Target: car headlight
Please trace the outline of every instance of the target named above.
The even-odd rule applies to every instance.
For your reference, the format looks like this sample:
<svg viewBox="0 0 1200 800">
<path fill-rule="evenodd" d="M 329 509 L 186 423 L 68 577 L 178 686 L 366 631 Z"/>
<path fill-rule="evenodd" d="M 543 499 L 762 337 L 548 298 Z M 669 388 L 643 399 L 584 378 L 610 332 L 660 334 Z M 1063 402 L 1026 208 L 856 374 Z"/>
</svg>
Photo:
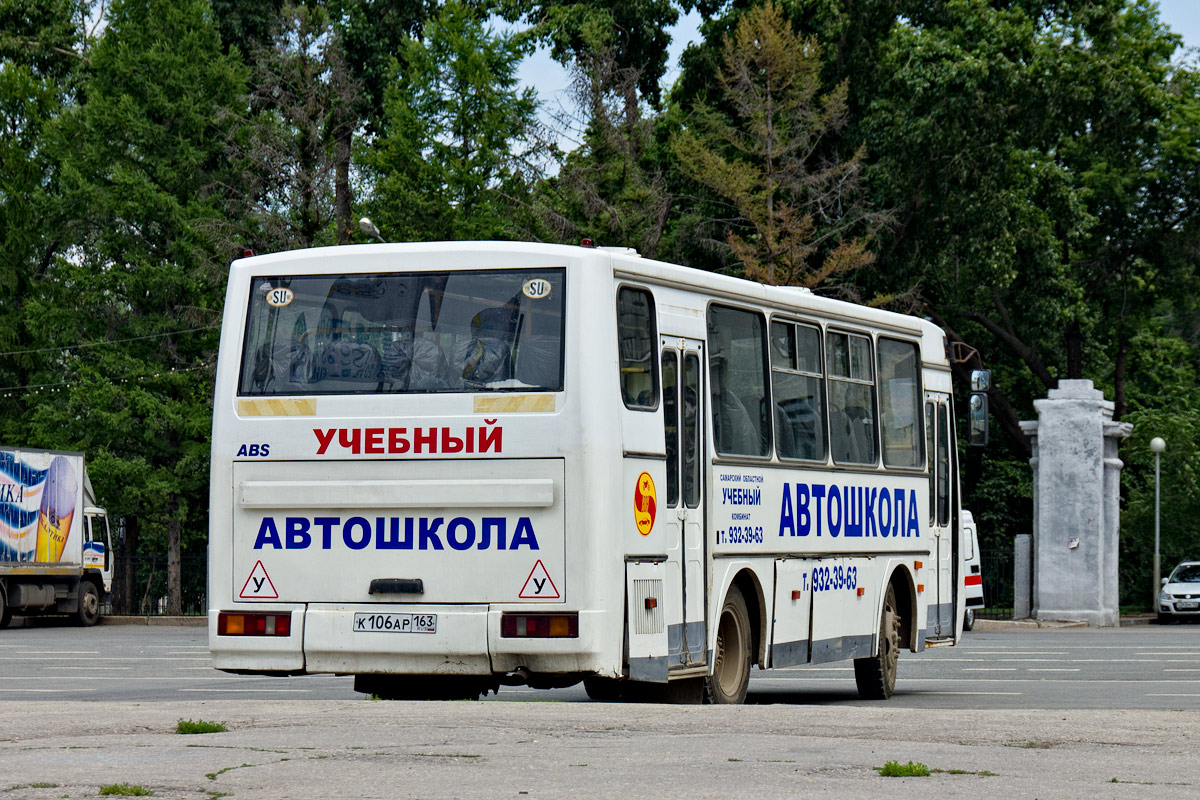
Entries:
<svg viewBox="0 0 1200 800">
<path fill-rule="evenodd" d="M 1160 603 L 1169 603 L 1171 600 L 1171 596 L 1165 589 L 1161 591 L 1158 598 Z"/>
</svg>

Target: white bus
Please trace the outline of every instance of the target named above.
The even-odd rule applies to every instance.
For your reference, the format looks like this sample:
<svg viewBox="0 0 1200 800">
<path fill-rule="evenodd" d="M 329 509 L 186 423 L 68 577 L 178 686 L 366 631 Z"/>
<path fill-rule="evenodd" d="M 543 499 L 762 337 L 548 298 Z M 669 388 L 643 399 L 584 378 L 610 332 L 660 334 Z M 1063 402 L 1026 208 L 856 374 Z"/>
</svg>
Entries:
<svg viewBox="0 0 1200 800">
<path fill-rule="evenodd" d="M 859 692 L 884 699 L 894 691 L 898 653 L 957 641 L 964 617 L 951 376 L 943 331 L 921 319 L 641 258 L 631 250 L 519 243 L 464 242 L 333 247 L 242 258 L 231 265 L 215 390 L 209 552 L 210 644 L 216 668 L 241 674 L 354 674 L 356 690 L 388 698 L 473 698 L 501 686 L 564 687 L 583 680 L 589 695 L 742 703 L 751 670 L 853 659 Z"/>
</svg>

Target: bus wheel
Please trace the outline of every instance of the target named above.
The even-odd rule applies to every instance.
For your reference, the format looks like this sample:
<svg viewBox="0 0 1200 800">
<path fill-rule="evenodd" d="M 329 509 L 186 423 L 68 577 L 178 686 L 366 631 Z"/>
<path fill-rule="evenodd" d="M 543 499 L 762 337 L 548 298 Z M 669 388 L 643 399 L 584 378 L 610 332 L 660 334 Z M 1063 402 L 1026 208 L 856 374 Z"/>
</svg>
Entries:
<svg viewBox="0 0 1200 800">
<path fill-rule="evenodd" d="M 603 702 L 613 702 L 621 700 L 623 692 L 622 681 L 617 679 L 597 676 L 590 676 L 583 679 L 583 684 L 588 697 L 593 700 Z"/>
<path fill-rule="evenodd" d="M 100 615 L 100 604 L 99 593 L 95 584 L 90 580 L 84 580 L 79 587 L 79 599 L 76 617 L 79 624 L 85 627 L 96 625 Z"/>
<path fill-rule="evenodd" d="M 743 704 L 746 696 L 751 666 L 751 640 L 749 615 L 744 598 L 737 586 L 732 586 L 727 595 L 719 617 L 712 675 L 707 678 L 706 693 L 709 702 L 716 704 Z"/>
<path fill-rule="evenodd" d="M 894 692 L 898 661 L 900 620 L 894 589 L 890 584 L 885 594 L 880 624 L 878 651 L 877 655 L 867 658 L 854 659 L 855 680 L 862 699 L 888 699 Z"/>
</svg>

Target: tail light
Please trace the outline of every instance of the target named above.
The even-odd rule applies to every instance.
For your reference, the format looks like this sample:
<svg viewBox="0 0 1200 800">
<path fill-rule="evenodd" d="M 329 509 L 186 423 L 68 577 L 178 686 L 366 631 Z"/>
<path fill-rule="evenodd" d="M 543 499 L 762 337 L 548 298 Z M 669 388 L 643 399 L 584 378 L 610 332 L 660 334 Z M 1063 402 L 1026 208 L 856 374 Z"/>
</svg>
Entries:
<svg viewBox="0 0 1200 800">
<path fill-rule="evenodd" d="M 500 618 L 501 638 L 578 638 L 578 613 L 503 613 Z"/>
<path fill-rule="evenodd" d="M 285 637 L 290 635 L 290 612 L 260 613 L 262 612 L 246 613 L 220 612 L 218 616 L 218 635 L 229 636 L 281 636 Z"/>
</svg>

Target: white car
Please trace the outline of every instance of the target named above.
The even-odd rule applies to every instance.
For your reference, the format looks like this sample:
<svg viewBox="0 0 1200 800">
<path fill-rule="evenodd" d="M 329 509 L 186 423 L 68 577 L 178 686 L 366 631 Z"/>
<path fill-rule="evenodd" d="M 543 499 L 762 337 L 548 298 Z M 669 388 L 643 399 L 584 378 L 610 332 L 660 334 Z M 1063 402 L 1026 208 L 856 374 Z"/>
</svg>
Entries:
<svg viewBox="0 0 1200 800">
<path fill-rule="evenodd" d="M 984 605 L 980 556 L 976 526 L 971 513 L 964 509 L 962 515 L 963 585 L 966 609 L 964 615 L 964 630 L 969 631 L 973 629 L 976 614 Z"/>
<path fill-rule="evenodd" d="M 1177 565 L 1168 578 L 1162 578 L 1162 586 L 1158 599 L 1158 621 L 1163 624 L 1177 618 L 1192 617 L 1200 617 L 1200 561 L 1187 561 Z"/>
</svg>

